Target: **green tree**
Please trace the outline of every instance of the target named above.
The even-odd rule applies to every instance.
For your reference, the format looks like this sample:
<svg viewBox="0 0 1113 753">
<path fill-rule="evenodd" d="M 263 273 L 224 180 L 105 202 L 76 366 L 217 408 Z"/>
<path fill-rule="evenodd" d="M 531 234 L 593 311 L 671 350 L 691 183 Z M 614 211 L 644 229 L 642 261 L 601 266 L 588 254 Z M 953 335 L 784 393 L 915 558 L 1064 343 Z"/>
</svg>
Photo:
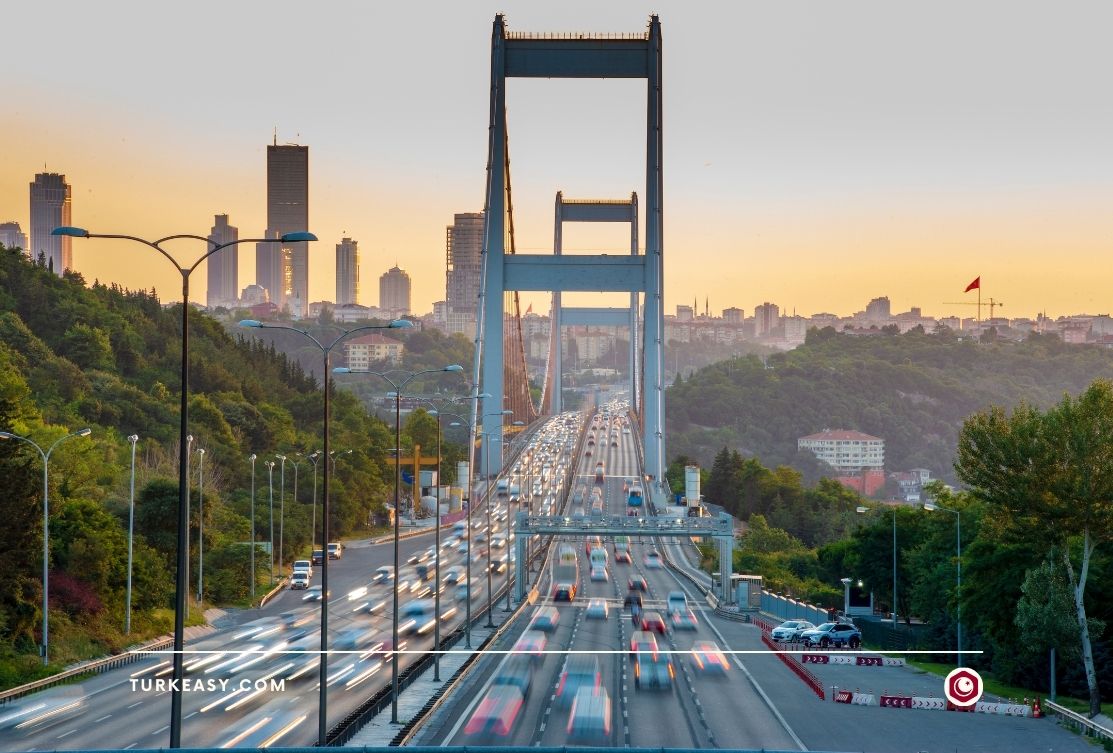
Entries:
<svg viewBox="0 0 1113 753">
<path fill-rule="evenodd" d="M 1098 545 L 1113 542 L 1113 384 L 1098 380 L 1077 398 L 1067 397 L 1045 413 L 1023 404 L 1007 415 L 1000 407 L 975 415 L 966 422 L 960 435 L 957 468 L 960 478 L 970 485 L 975 495 L 991 507 L 999 530 L 1006 535 L 1018 536 L 1031 543 L 1048 542 L 1059 551 L 1071 591 L 1083 665 L 1089 691 L 1091 716 L 1100 713 L 1100 696 L 1085 602 L 1085 590 L 1093 554 Z M 1079 540 L 1079 562 L 1075 564 L 1071 543 Z"/>
<path fill-rule="evenodd" d="M 109 335 L 104 331 L 81 322 L 77 322 L 67 331 L 61 343 L 60 353 L 83 369 L 110 369 L 114 364 L 114 360 Z"/>
</svg>

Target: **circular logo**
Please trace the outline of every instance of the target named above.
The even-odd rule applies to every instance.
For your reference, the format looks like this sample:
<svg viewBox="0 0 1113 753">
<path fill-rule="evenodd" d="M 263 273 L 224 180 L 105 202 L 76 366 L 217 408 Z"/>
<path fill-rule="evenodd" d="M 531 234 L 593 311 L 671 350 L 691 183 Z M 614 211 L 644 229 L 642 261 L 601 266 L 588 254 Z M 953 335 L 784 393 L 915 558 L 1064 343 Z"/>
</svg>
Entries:
<svg viewBox="0 0 1113 753">
<path fill-rule="evenodd" d="M 944 683 L 944 693 L 947 700 L 955 706 L 964 708 L 974 706 L 981 698 L 983 691 L 983 680 L 975 670 L 963 667 L 959 667 L 949 673 L 946 677 Z"/>
</svg>

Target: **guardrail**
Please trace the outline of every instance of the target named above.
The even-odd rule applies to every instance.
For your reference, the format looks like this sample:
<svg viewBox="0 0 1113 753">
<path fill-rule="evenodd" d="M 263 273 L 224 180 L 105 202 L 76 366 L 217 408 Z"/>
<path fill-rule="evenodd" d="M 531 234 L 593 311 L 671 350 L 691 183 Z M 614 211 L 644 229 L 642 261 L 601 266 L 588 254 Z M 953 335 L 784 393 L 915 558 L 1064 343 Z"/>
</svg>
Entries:
<svg viewBox="0 0 1113 753">
<path fill-rule="evenodd" d="M 826 700 L 824 688 L 818 677 L 805 667 L 794 657 L 785 653 L 775 653 L 775 655 L 813 691 L 821 701 Z M 756 621 L 762 629 L 761 640 L 770 650 L 776 652 L 780 650 L 770 637 L 769 632 L 771 626 L 763 621 Z"/>
<path fill-rule="evenodd" d="M 261 608 L 285 588 L 286 584 L 286 579 L 283 575 L 279 580 L 277 585 L 260 599 L 259 608 Z"/>
<path fill-rule="evenodd" d="M 1108 742 L 1113 742 L 1113 731 L 1097 723 L 1085 716 L 1064 707 L 1054 702 L 1044 699 L 1043 704 L 1043 709 L 1046 714 L 1053 714 L 1069 725 L 1081 732 L 1085 736 L 1098 738 Z"/>
<path fill-rule="evenodd" d="M 98 674 L 147 657 L 151 653 L 173 648 L 173 638 L 162 638 L 123 653 L 91 661 L 45 678 L 21 685 L 0 693 L 0 705 L 37 691 L 65 683 L 88 674 Z"/>
</svg>

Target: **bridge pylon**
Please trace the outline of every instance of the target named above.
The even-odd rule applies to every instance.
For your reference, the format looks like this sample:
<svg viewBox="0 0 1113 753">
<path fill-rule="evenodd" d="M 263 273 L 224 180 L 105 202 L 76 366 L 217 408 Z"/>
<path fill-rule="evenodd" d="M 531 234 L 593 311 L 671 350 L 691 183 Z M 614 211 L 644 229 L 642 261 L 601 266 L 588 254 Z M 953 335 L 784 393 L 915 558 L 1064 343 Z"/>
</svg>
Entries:
<svg viewBox="0 0 1113 753">
<path fill-rule="evenodd" d="M 662 43 L 659 17 L 651 15 L 646 32 L 627 35 L 555 35 L 508 32 L 503 14 L 495 17 L 492 35 L 489 134 L 482 290 L 480 296 L 481 383 L 483 391 L 491 395 L 481 408 L 484 415 L 502 411 L 504 393 L 504 291 L 540 291 L 558 294 L 563 291 L 630 292 L 633 310 L 637 311 L 636 297 L 644 293 L 642 312 L 641 415 L 646 473 L 659 481 L 664 473 L 663 230 Z M 541 78 L 644 78 L 647 86 L 645 225 L 645 254 L 636 254 L 636 235 L 632 255 L 547 255 L 507 254 L 509 159 L 506 111 L 506 79 L 516 77 Z M 502 467 L 501 442 L 485 443 L 484 452 L 489 452 L 493 467 Z"/>
</svg>

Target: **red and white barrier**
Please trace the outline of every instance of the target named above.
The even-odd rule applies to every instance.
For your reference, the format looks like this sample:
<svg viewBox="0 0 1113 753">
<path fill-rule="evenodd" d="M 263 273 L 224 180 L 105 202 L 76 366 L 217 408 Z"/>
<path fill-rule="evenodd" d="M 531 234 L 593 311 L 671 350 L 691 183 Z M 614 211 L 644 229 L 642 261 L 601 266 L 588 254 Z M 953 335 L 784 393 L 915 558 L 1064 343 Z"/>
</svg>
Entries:
<svg viewBox="0 0 1113 753">
<path fill-rule="evenodd" d="M 828 664 L 881 667 L 886 666 L 905 666 L 906 660 L 902 658 L 894 658 L 872 655 L 832 654 L 804 653 L 800 655 L 801 663 Z"/>
</svg>

